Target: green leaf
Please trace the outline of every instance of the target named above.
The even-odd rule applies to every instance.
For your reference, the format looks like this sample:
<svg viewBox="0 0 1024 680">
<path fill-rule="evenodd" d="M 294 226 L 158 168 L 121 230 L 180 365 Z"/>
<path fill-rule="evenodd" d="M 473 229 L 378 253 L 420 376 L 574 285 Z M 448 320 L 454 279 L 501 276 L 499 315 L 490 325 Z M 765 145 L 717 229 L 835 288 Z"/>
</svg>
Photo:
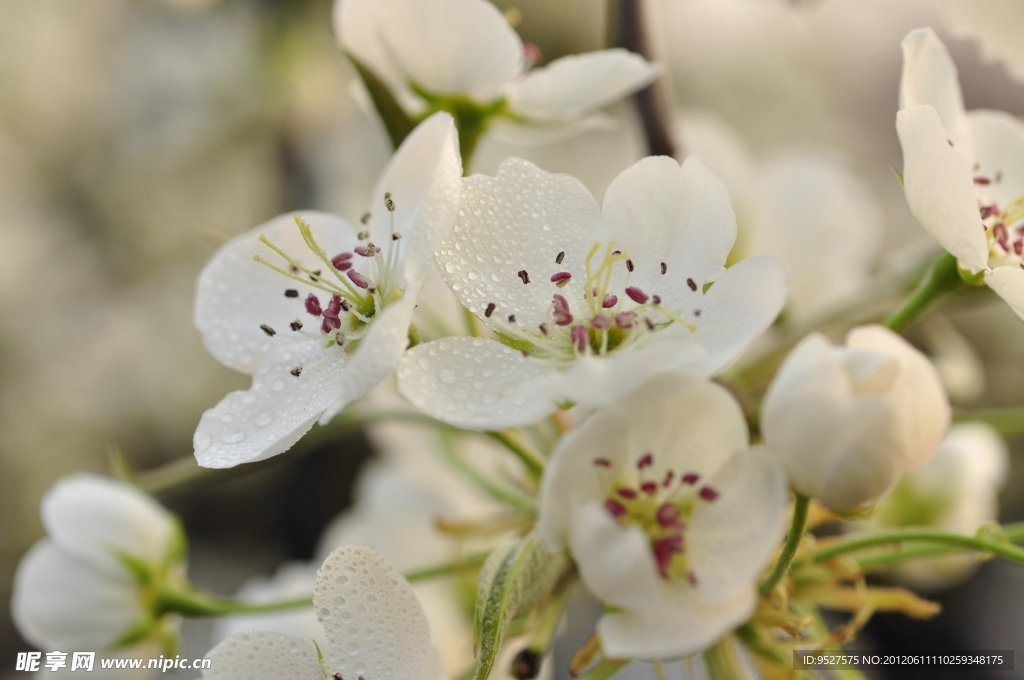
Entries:
<svg viewBox="0 0 1024 680">
<path fill-rule="evenodd" d="M 477 600 L 474 627 L 475 649 L 478 659 L 474 680 L 486 680 L 491 673 L 509 623 L 514 619 L 527 613 L 554 587 L 569 565 L 564 555 L 548 553 L 538 535 L 532 533 L 522 539 L 500 547 L 493 552 L 483 567 L 478 581 Z"/>
<path fill-rule="evenodd" d="M 416 126 L 416 122 L 408 115 L 398 102 L 389 88 L 370 68 L 361 62 L 352 53 L 346 53 L 347 57 L 356 69 L 368 92 L 395 150 Z"/>
</svg>

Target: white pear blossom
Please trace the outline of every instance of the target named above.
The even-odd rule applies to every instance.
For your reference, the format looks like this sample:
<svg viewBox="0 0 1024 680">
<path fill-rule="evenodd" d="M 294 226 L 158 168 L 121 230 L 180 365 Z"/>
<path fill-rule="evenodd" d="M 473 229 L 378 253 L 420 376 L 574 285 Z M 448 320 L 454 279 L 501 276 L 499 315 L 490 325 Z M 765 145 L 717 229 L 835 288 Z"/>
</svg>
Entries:
<svg viewBox="0 0 1024 680">
<path fill-rule="evenodd" d="M 1024 4 L 1016 0 L 939 0 L 949 30 L 959 37 L 976 38 L 986 59 L 1003 61 L 1008 71 L 1017 79 L 1024 82 L 1024 47 L 1019 38 L 1020 29 L 1024 22 Z"/>
<path fill-rule="evenodd" d="M 382 680 L 393 677 L 411 680 L 438 680 L 440 673 L 435 650 L 431 646 L 427 620 L 411 586 L 371 545 L 340 547 L 331 553 L 320 568 L 313 591 L 314 608 L 327 640 L 326 648 L 320 649 L 312 640 L 266 631 L 234 634 L 208 653 L 213 665 L 202 676 L 208 680 L 321 680 L 325 677 L 362 678 L 366 680 Z"/>
<path fill-rule="evenodd" d="M 603 651 L 610 658 L 667 659 L 691 654 L 706 648 L 751 616 L 757 597 L 756 580 L 781 540 L 788 502 L 785 475 L 775 459 L 762 450 L 749 448 L 747 426 L 739 405 L 722 386 L 678 373 L 658 375 L 610 408 L 598 412 L 566 437 L 553 454 L 542 482 L 538 530 L 551 550 L 570 549 L 584 584 L 607 608 L 597 628 Z"/>
<path fill-rule="evenodd" d="M 16 627 L 25 639 L 42 650 L 102 650 L 146 640 L 164 642 L 176 636 L 176 621 L 171 617 L 155 618 L 150 596 L 163 580 L 184 578 L 184 538 L 174 517 L 146 494 L 122 482 L 92 474 L 81 474 L 60 480 L 41 500 L 41 518 L 48 536 L 35 544 L 19 564 L 14 580 L 11 610 Z M 150 583 L 141 584 L 136 568 L 147 569 Z"/>
<path fill-rule="evenodd" d="M 444 339 L 416 347 L 404 357 L 397 370 L 400 392 L 412 403 L 438 420 L 469 429 L 496 429 L 529 424 L 572 402 L 594 407 L 608 405 L 654 373 L 679 368 L 707 377 L 724 369 L 773 322 L 785 300 L 784 266 L 772 257 L 750 258 L 726 270 L 723 266 L 736 238 L 736 223 L 725 187 L 703 159 L 693 155 L 682 166 L 668 157 L 648 157 L 620 174 L 608 189 L 602 210 L 584 186 L 572 177 L 548 173 L 515 157 L 504 162 L 495 178 L 477 175 L 464 180 L 463 202 L 456 225 L 435 256 L 442 275 L 460 301 L 501 340 L 463 337 Z"/>
<path fill-rule="evenodd" d="M 876 505 L 871 518 L 871 526 L 880 527 L 924 526 L 972 536 L 985 524 L 996 521 L 998 517 L 998 493 L 1005 482 L 1009 463 L 1009 457 L 1005 441 L 992 427 L 980 422 L 968 422 L 952 426 L 933 458 L 921 468 L 905 475 L 896 487 Z M 892 575 L 916 588 L 935 589 L 955 584 L 973 572 L 979 562 L 974 554 L 956 554 L 900 562 L 892 568 Z"/>
<path fill-rule="evenodd" d="M 864 181 L 853 172 L 838 150 L 828 146 L 789 145 L 757 158 L 735 132 L 711 114 L 688 112 L 679 117 L 678 132 L 684 148 L 705 158 L 722 178 L 730 192 L 737 215 L 739 234 L 735 253 L 743 257 L 771 255 L 779 258 L 789 269 L 788 315 L 799 321 L 806 321 L 850 298 L 865 286 L 879 249 L 882 227 L 881 208 Z"/>
<path fill-rule="evenodd" d="M 821 333 L 810 334 L 793 349 L 774 378 L 762 403 L 761 429 L 766 447 L 783 461 L 789 473 L 791 485 L 798 493 L 816 498 L 832 509 L 842 511 L 875 499 L 891 488 L 905 472 L 921 466 L 934 454 L 949 425 L 952 412 L 935 367 L 921 353 L 895 333 L 881 326 L 861 326 L 850 331 L 843 346 L 833 346 Z"/>
<path fill-rule="evenodd" d="M 204 414 L 194 436 L 195 455 L 201 466 L 221 468 L 264 459 L 288 450 L 316 421 L 326 422 L 350 402 L 366 393 L 388 375 L 408 344 L 409 323 L 433 253 L 452 224 L 459 204 L 461 167 L 454 128 L 450 115 L 439 112 L 420 125 L 403 143 L 379 179 L 364 224 L 357 229 L 340 218 L 316 212 L 283 215 L 229 242 L 214 255 L 199 277 L 194 320 L 210 353 L 225 365 L 254 376 L 249 390 L 233 392 Z"/>
<path fill-rule="evenodd" d="M 965 112 L 956 67 L 946 49 L 931 29 L 918 29 L 907 35 L 902 44 L 904 57 L 897 128 L 904 154 L 904 183 L 907 202 L 916 219 L 967 269 L 974 274 L 983 273 L 985 283 L 1006 301 L 1017 315 L 1024 318 L 1024 137 L 1024 127 L 1019 120 L 1003 112 L 984 110 Z"/>
<path fill-rule="evenodd" d="M 484 0 L 336 0 L 334 7 L 334 28 L 343 48 L 383 80 L 409 112 L 418 113 L 438 106 L 444 100 L 461 100 L 522 129 L 539 125 L 558 125 L 582 121 L 601 108 L 648 85 L 660 74 L 660 67 L 625 49 L 609 49 L 560 58 L 541 68 L 528 70 L 537 59 L 536 48 L 525 49 L 522 41 L 494 5 Z"/>
</svg>

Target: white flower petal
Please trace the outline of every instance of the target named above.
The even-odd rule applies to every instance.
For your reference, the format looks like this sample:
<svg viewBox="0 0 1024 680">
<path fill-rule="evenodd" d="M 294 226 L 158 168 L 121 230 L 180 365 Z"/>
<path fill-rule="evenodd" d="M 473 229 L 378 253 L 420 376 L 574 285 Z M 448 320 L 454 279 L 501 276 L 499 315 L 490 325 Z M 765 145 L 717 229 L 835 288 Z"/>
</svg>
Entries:
<svg viewBox="0 0 1024 680">
<path fill-rule="evenodd" d="M 753 449 L 737 452 L 707 483 L 721 495 L 696 513 L 689 523 L 686 537 L 688 563 L 698 579 L 693 595 L 705 603 L 715 603 L 733 600 L 742 592 L 752 590 L 757 578 L 780 543 L 785 526 L 788 502 L 786 475 L 780 466 L 765 450 Z"/>
<path fill-rule="evenodd" d="M 347 405 L 363 396 L 387 377 L 396 366 L 409 344 L 409 328 L 412 321 L 419 290 L 414 288 L 406 291 L 406 296 L 401 300 L 386 307 L 379 317 L 374 318 L 367 334 L 346 361 L 343 381 L 337 385 L 341 395 L 323 413 L 320 419 L 321 424 L 326 424 Z"/>
<path fill-rule="evenodd" d="M 950 30 L 959 37 L 974 37 L 980 45 L 983 56 L 989 60 L 1002 60 L 1011 74 L 1019 80 L 1024 80 L 1024 44 L 1020 39 L 1020 28 L 1024 23 L 1024 5 L 1017 0 L 941 0 L 940 4 Z"/>
<path fill-rule="evenodd" d="M 934 454 L 947 432 L 951 421 L 951 407 L 936 368 L 926 357 L 898 334 L 882 326 L 874 325 L 855 328 L 847 335 L 846 344 L 850 349 L 865 350 L 896 358 L 900 365 L 900 372 L 891 391 L 893 398 L 912 407 L 897 409 L 899 420 L 897 431 L 907 442 L 905 449 L 911 457 L 904 462 L 911 470 L 923 464 Z"/>
<path fill-rule="evenodd" d="M 950 146 L 947 132 L 944 128 L 934 107 L 927 105 L 917 105 L 901 110 L 897 115 L 897 127 L 904 157 L 904 187 L 908 205 L 917 220 L 945 249 L 958 258 L 961 264 L 975 272 L 985 269 L 988 261 L 988 248 L 975 194 L 970 162 L 960 152 Z"/>
<path fill-rule="evenodd" d="M 314 590 L 314 605 L 330 642 L 329 650 L 324 650 L 325 664 L 329 671 L 376 680 L 393 677 L 415 680 L 437 680 L 437 654 L 430 644 L 430 634 L 423 610 L 408 582 L 371 545 L 358 546 L 344 546 L 331 553 L 321 567 Z"/>
<path fill-rule="evenodd" d="M 420 345 L 408 351 L 397 366 L 398 388 L 402 395 L 419 409 L 438 420 L 464 429 L 495 430 L 534 422 L 554 412 L 558 408 L 547 395 L 546 383 L 555 369 L 525 357 L 519 352 L 488 338 L 454 337 Z"/>
<path fill-rule="evenodd" d="M 368 210 L 372 216 L 366 228 L 370 233 L 370 240 L 383 249 L 381 256 L 388 254 L 388 242 L 392 240 L 392 216 L 394 220 L 394 233 L 400 234 L 400 239 L 390 245 L 399 248 L 405 284 L 416 288 L 426 276 L 426 269 L 443 239 L 453 226 L 460 203 L 462 171 L 457 134 L 450 113 L 438 112 L 423 121 L 402 143 L 379 178 Z M 392 215 L 385 207 L 385 195 L 390 191 L 396 210 Z"/>
<path fill-rule="evenodd" d="M 660 600 L 645 610 L 632 610 L 606 614 L 599 622 L 597 631 L 601 639 L 603 651 L 613 658 L 633 658 L 650 661 L 680 658 L 707 649 L 724 635 L 748 619 L 755 606 L 757 598 L 755 589 L 751 586 L 736 593 L 732 599 L 711 604 L 700 601 L 691 589 L 662 587 Z"/>
<path fill-rule="evenodd" d="M 637 526 L 621 527 L 599 503 L 591 502 L 574 508 L 570 516 L 569 544 L 583 583 L 595 596 L 607 604 L 630 609 L 643 609 L 659 599 L 660 580 L 647 535 Z"/>
<path fill-rule="evenodd" d="M 336 27 L 345 47 L 374 66 L 389 66 L 393 74 L 404 83 L 411 82 L 435 95 L 467 95 L 481 102 L 488 102 L 498 97 L 507 83 L 520 72 L 523 59 L 523 46 L 518 36 L 508 25 L 501 13 L 490 3 L 479 0 L 341 0 L 340 12 L 336 10 Z M 380 4 L 376 11 L 363 6 Z"/>
<path fill-rule="evenodd" d="M 100 650 L 105 648 L 142 617 L 143 611 L 136 592 L 137 587 L 131 574 L 123 569 L 119 572 L 111 570 L 100 571 L 92 564 L 73 557 L 47 539 L 37 542 L 20 563 L 14 579 L 11 613 L 19 632 L 26 640 L 40 649 L 83 650 Z"/>
<path fill-rule="evenodd" d="M 396 2 L 392 0 L 335 0 L 332 13 L 332 20 L 335 34 L 343 49 L 355 57 L 392 88 L 394 94 L 400 97 L 407 85 L 406 78 L 392 58 L 381 37 L 381 31 L 385 29 L 391 11 Z"/>
<path fill-rule="evenodd" d="M 974 159 L 974 145 L 967 121 L 956 67 L 945 46 L 930 28 L 912 30 L 901 42 L 903 54 L 903 69 L 901 78 L 899 106 L 900 110 L 919 105 L 930 105 L 935 108 L 951 143 L 971 164 Z"/>
<path fill-rule="evenodd" d="M 697 327 L 691 336 L 708 350 L 706 355 L 685 368 L 688 372 L 708 376 L 716 375 L 730 365 L 773 323 L 785 304 L 787 283 L 787 274 L 784 266 L 778 259 L 768 256 L 760 256 L 741 261 L 728 269 L 703 296 L 690 304 L 699 305 L 700 316 L 696 315 L 697 307 L 693 306 L 683 311 L 682 317 Z M 676 325 L 662 332 L 685 336 L 690 332 Z"/>
<path fill-rule="evenodd" d="M 512 84 L 509 90 L 510 105 L 518 112 L 531 118 L 554 120 L 569 120 L 605 106 L 650 84 L 662 72 L 659 65 L 648 62 L 641 56 L 621 48 L 616 48 L 563 57 L 552 62 L 544 67 L 532 70 L 519 81 Z"/>
<path fill-rule="evenodd" d="M 325 410 L 337 401 L 343 388 L 348 358 L 342 349 L 335 347 L 326 349 L 311 341 L 294 349 L 282 348 L 268 356 L 253 377 L 252 386 L 247 390 L 229 393 L 216 406 L 204 412 L 193 438 L 196 459 L 202 467 L 225 468 L 266 459 L 285 451 L 297 442 L 312 426 Z M 299 366 L 303 369 L 297 378 L 290 373 Z"/>
<path fill-rule="evenodd" d="M 542 480 L 537 530 L 551 552 L 562 551 L 568 544 L 568 534 L 573 510 L 589 502 L 601 504 L 607 494 L 602 479 L 614 479 L 636 463 L 629 446 L 630 422 L 621 411 L 610 409 L 595 414 L 582 425 L 568 433 L 549 460 Z M 594 460 L 603 457 L 610 465 L 607 469 L 595 467 Z"/>
<path fill-rule="evenodd" d="M 462 206 L 457 224 L 435 255 L 442 277 L 463 304 L 486 323 L 505 319 L 514 313 L 518 326 L 533 330 L 547 319 L 553 294 L 557 292 L 565 296 L 574 310 L 583 307 L 582 280 L 559 289 L 549 280 L 553 274 L 568 270 L 579 279 L 583 279 L 582 265 L 594 242 L 608 240 L 596 202 L 582 183 L 567 175 L 547 173 L 527 161 L 512 157 L 501 164 L 496 177 L 475 175 L 464 180 Z M 484 315 L 489 303 L 494 303 L 493 321 Z M 517 274 L 524 269 L 531 283 L 524 285 Z M 562 265 L 554 262 L 560 251 L 566 253 Z"/>
<path fill-rule="evenodd" d="M 249 632 L 233 635 L 213 648 L 206 656 L 211 659 L 211 667 L 203 671 L 203 679 L 209 680 L 320 680 L 324 678 L 320 668 L 316 648 L 313 641 L 273 632 Z"/>
<path fill-rule="evenodd" d="M 1024 269 L 1012 266 L 1002 266 L 986 272 L 985 277 L 986 284 L 1001 297 L 1020 318 L 1024 320 Z"/>
<path fill-rule="evenodd" d="M 638 287 L 647 293 L 660 295 L 666 306 L 672 308 L 689 303 L 700 294 L 688 286 L 688 279 L 693 279 L 699 288 L 719 276 L 736 239 L 736 221 L 725 185 L 704 160 L 697 156 L 691 156 L 680 166 L 673 158 L 649 156 L 622 172 L 609 187 L 605 195 L 603 213 L 618 247 L 630 255 L 635 267 L 625 285 Z M 661 274 L 661 262 L 666 264 L 666 274 Z M 621 266 L 616 272 L 624 275 Z"/>
<path fill-rule="evenodd" d="M 980 187 L 978 193 L 984 195 L 987 202 L 995 201 L 1002 210 L 1012 201 L 1024 194 L 1024 126 L 1019 119 L 1002 111 L 976 110 L 968 113 L 968 119 L 975 143 L 978 169 L 976 174 L 993 180 L 992 184 Z"/>
<path fill-rule="evenodd" d="M 358 243 L 355 230 L 345 220 L 332 215 L 311 211 L 300 211 L 279 216 L 223 245 L 204 268 L 198 279 L 194 319 L 208 351 L 221 363 L 247 374 L 253 374 L 265 357 L 283 345 L 301 344 L 307 341 L 290 331 L 289 324 L 296 319 L 307 323 L 312 317 L 305 312 L 304 301 L 308 293 L 316 294 L 324 307 L 330 298 L 328 294 L 288 278 L 253 260 L 255 254 L 287 271 L 290 265 L 258 240 L 263 235 L 309 271 L 324 270 L 326 266 L 304 243 L 294 219 L 299 214 L 310 226 L 314 236 L 329 258 L 343 252 L 350 252 Z M 269 337 L 260 325 L 267 325 L 277 333 Z M 290 298 L 283 293 L 289 289 L 298 291 L 298 297 Z"/>
<path fill-rule="evenodd" d="M 43 498 L 41 504 L 41 518 L 49 536 L 60 549 L 115 575 L 125 572 L 112 553 L 122 551 L 152 563 L 161 563 L 168 557 L 174 531 L 174 522 L 170 514 L 156 501 L 135 487 L 119 481 L 97 475 L 84 473 L 59 480 Z"/>
<path fill-rule="evenodd" d="M 739 240 L 743 252 L 752 255 L 771 255 L 779 258 L 790 269 L 788 309 L 795 318 L 806 320 L 856 292 L 864 285 L 880 244 L 882 221 L 881 210 L 868 188 L 837 155 L 824 149 L 793 149 L 774 157 L 765 164 L 756 193 L 755 204 L 746 239 Z"/>
</svg>

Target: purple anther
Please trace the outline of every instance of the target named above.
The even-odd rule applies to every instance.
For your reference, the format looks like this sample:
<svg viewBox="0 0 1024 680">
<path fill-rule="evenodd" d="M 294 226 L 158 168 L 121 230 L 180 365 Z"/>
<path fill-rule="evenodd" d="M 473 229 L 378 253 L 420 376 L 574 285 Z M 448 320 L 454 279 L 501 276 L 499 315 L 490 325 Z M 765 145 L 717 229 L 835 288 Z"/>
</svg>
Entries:
<svg viewBox="0 0 1024 680">
<path fill-rule="evenodd" d="M 987 206 L 983 206 L 980 210 L 981 215 L 981 219 L 986 219 L 999 213 L 999 209 L 997 203 L 992 204 Z"/>
<path fill-rule="evenodd" d="M 661 262 L 660 265 L 661 274 L 663 275 L 667 273 L 667 265 L 665 262 Z"/>
<path fill-rule="evenodd" d="M 621 487 L 615 490 L 620 497 L 631 500 L 636 498 L 638 494 L 634 489 L 627 487 Z"/>
<path fill-rule="evenodd" d="M 620 519 L 629 513 L 626 508 L 621 502 L 610 498 L 605 501 L 604 506 L 605 508 L 614 519 Z"/>
<path fill-rule="evenodd" d="M 345 271 L 351 268 L 352 264 L 348 261 L 353 257 L 352 253 L 344 252 L 337 255 L 333 258 L 331 260 L 332 265 L 339 271 Z"/>
<path fill-rule="evenodd" d="M 560 287 L 561 287 L 567 284 L 571 278 L 571 273 L 567 272 L 560 272 L 555 274 L 551 276 L 551 281 Z"/>
<path fill-rule="evenodd" d="M 602 308 L 607 309 L 614 307 L 617 304 L 618 300 L 617 296 L 610 294 L 606 294 L 603 300 L 602 304 Z"/>
<path fill-rule="evenodd" d="M 546 323 L 541 323 L 538 328 L 542 334 L 542 335 L 547 336 L 548 334 L 548 327 Z"/>
<path fill-rule="evenodd" d="M 991 184 L 991 179 L 983 176 L 977 176 L 973 178 L 974 183 L 980 185 L 987 185 Z"/>
<path fill-rule="evenodd" d="M 331 315 L 329 311 L 325 311 L 321 326 L 321 330 L 326 333 L 330 333 L 334 329 L 340 328 L 341 323 L 339 318 L 337 316 Z"/>
<path fill-rule="evenodd" d="M 1021 256 L 1024 251 L 1024 239 L 1018 239 L 1013 243 L 1014 251 L 1017 256 Z"/>
<path fill-rule="evenodd" d="M 660 296 L 656 295 L 652 295 L 652 304 L 656 305 L 660 305 L 661 304 L 661 300 Z"/>
<path fill-rule="evenodd" d="M 658 567 L 659 573 L 663 579 L 669 579 L 669 569 L 675 556 L 683 552 L 683 539 L 682 535 L 674 535 L 659 540 L 655 542 L 652 548 Z"/>
<path fill-rule="evenodd" d="M 612 322 L 610 318 L 603 314 L 598 314 L 593 317 L 590 322 L 591 326 L 599 330 L 606 330 L 612 327 Z"/>
<path fill-rule="evenodd" d="M 553 297 L 554 310 L 553 314 L 556 325 L 561 326 L 565 326 L 571 324 L 573 320 L 573 316 L 570 312 L 566 298 L 556 293 Z"/>
<path fill-rule="evenodd" d="M 604 458 L 597 458 L 592 462 L 595 466 L 608 468 L 611 467 L 611 460 Z"/>
<path fill-rule="evenodd" d="M 708 486 L 703 486 L 700 490 L 698 494 L 701 498 L 707 501 L 712 501 L 716 500 L 719 496 L 719 492 L 712 488 Z"/>
<path fill-rule="evenodd" d="M 662 483 L 662 487 L 667 487 L 671 485 L 671 484 L 674 479 L 675 474 L 673 470 L 668 470 Z"/>
<path fill-rule="evenodd" d="M 675 505 L 666 501 L 656 510 L 656 521 L 663 527 L 669 528 L 681 526 L 679 521 L 681 514 L 679 508 Z"/>
<path fill-rule="evenodd" d="M 688 581 L 691 586 L 697 586 L 698 580 L 696 574 L 691 569 L 687 575 Z"/>
<path fill-rule="evenodd" d="M 305 300 L 305 308 L 308 313 L 315 316 L 320 316 L 322 312 L 318 298 L 314 294 L 310 293 Z"/>
<path fill-rule="evenodd" d="M 693 291 L 697 291 L 698 287 L 695 281 L 691 278 L 687 278 L 687 284 L 690 288 Z"/>
<path fill-rule="evenodd" d="M 353 269 L 346 272 L 348 277 L 357 287 L 363 289 L 369 288 L 370 282 L 371 281 Z"/>
<path fill-rule="evenodd" d="M 516 274 L 522 281 L 524 285 L 530 283 L 528 272 L 525 270 L 521 270 Z"/>
<path fill-rule="evenodd" d="M 584 326 L 578 325 L 571 328 L 571 338 L 572 342 L 580 352 L 586 349 L 587 343 L 589 338 L 587 330 Z"/>
<path fill-rule="evenodd" d="M 1003 222 L 997 222 L 993 227 L 993 237 L 1004 251 L 1009 252 L 1010 249 L 1009 244 L 1009 236 L 1007 228 Z"/>
<path fill-rule="evenodd" d="M 649 452 L 643 455 L 636 463 L 637 468 L 642 470 L 646 467 L 649 467 L 653 465 L 653 454 Z"/>
<path fill-rule="evenodd" d="M 658 488 L 658 483 L 651 481 L 645 481 L 640 486 L 641 491 L 642 491 L 648 495 L 656 495 Z"/>
<path fill-rule="evenodd" d="M 355 253 L 361 256 L 366 257 L 373 257 L 377 253 L 379 253 L 381 249 L 371 243 L 366 246 L 358 246 L 354 249 Z"/>
<path fill-rule="evenodd" d="M 491 302 L 493 303 L 489 303 L 484 313 L 485 317 L 489 318 L 492 314 L 494 311 L 496 307 L 495 303 Z"/>
<path fill-rule="evenodd" d="M 341 297 L 337 295 L 333 295 L 327 309 L 330 312 L 336 317 L 338 316 L 342 309 L 342 301 Z"/>
<path fill-rule="evenodd" d="M 637 318 L 637 314 L 634 312 L 629 311 L 625 312 L 621 312 L 615 316 L 615 322 L 616 326 L 622 329 L 627 329 L 631 328 L 635 325 Z"/>
<path fill-rule="evenodd" d="M 696 473 L 687 473 L 681 477 L 682 483 L 692 486 L 698 482 L 700 478 L 700 475 Z"/>
<path fill-rule="evenodd" d="M 640 289 L 636 287 L 626 287 L 625 292 L 630 299 L 639 304 L 645 304 L 650 297 Z"/>
</svg>

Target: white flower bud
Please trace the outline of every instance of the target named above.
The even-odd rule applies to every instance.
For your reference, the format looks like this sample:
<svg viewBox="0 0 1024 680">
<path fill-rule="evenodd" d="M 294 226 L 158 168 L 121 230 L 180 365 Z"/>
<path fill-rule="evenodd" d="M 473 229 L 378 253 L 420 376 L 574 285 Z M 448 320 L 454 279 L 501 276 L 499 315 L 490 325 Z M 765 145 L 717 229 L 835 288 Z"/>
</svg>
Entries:
<svg viewBox="0 0 1024 680">
<path fill-rule="evenodd" d="M 793 488 L 800 494 L 812 496 L 834 510 L 843 510 L 876 499 L 892 487 L 904 473 L 925 463 L 935 452 L 950 423 L 950 407 L 935 367 L 919 352 L 898 335 L 879 325 L 854 328 L 847 337 L 845 347 L 834 346 L 821 334 L 808 335 L 789 355 L 769 388 L 762 409 L 762 429 L 765 445 L 786 465 Z"/>
</svg>

